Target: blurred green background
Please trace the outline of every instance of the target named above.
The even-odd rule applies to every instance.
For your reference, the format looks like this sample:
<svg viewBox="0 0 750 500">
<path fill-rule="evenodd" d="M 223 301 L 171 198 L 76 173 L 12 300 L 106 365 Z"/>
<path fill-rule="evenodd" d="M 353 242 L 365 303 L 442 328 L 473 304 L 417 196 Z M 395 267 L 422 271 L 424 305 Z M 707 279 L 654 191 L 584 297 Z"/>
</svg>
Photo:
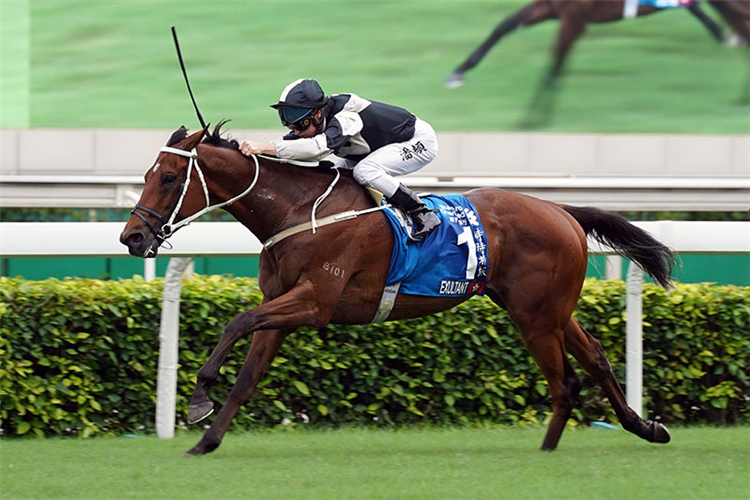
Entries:
<svg viewBox="0 0 750 500">
<path fill-rule="evenodd" d="M 558 22 L 552 21 L 516 31 L 501 41 L 478 67 L 468 73 L 465 87 L 446 89 L 442 81 L 481 42 L 501 19 L 527 3 L 516 1 L 347 0 L 173 1 L 119 0 L 113 1 L 1 0 L 2 44 L 0 127 L 158 128 L 172 130 L 182 124 L 194 129 L 198 126 L 179 68 L 169 28 L 176 25 L 194 92 L 205 119 L 214 123 L 225 117 L 233 120 L 229 128 L 280 128 L 276 115 L 269 107 L 287 83 L 301 77 L 316 77 L 328 93 L 348 92 L 406 107 L 442 131 L 517 131 L 529 100 L 549 62 Z M 737 101 L 747 86 L 750 73 L 748 50 L 718 44 L 687 11 L 676 9 L 647 17 L 601 25 L 592 25 L 574 47 L 557 98 L 556 114 L 543 131 L 738 134 L 750 133 L 750 107 Z M 719 19 L 707 5 L 705 11 Z"/>
</svg>

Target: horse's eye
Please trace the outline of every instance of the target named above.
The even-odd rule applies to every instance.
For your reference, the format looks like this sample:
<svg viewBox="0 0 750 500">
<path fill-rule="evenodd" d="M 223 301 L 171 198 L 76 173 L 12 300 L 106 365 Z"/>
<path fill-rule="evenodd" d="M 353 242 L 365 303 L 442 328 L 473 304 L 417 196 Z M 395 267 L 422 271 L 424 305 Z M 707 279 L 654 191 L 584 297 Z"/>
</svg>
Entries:
<svg viewBox="0 0 750 500">
<path fill-rule="evenodd" d="M 177 178 L 175 174 L 171 173 L 166 173 L 163 178 L 162 183 L 165 185 L 173 184 L 176 180 Z"/>
</svg>

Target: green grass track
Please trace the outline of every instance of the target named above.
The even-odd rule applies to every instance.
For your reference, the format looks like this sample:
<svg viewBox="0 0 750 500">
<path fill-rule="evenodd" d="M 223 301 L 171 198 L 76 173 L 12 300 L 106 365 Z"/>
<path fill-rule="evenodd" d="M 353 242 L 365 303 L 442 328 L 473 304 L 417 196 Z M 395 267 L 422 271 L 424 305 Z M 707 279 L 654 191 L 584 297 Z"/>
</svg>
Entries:
<svg viewBox="0 0 750 500">
<path fill-rule="evenodd" d="M 153 437 L 80 439 L 3 439 L 0 443 L 0 497 L 4 499 L 279 499 L 507 499 L 636 500 L 747 499 L 750 464 L 750 428 L 672 428 L 673 441 L 666 445 L 652 445 L 622 430 L 567 429 L 556 452 L 539 451 L 545 428 L 538 428 L 370 430 L 349 429 L 333 431 L 266 431 L 250 434 L 228 434 L 219 450 L 204 457 L 182 458 L 181 453 L 196 443 L 200 434 L 183 432 L 170 441 Z"/>
</svg>

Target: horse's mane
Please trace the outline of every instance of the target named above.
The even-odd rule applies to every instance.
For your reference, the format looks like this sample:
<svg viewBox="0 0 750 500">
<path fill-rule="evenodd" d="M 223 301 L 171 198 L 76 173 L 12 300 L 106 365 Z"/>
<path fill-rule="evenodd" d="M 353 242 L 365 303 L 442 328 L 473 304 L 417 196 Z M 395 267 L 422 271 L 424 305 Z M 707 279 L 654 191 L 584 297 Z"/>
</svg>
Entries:
<svg viewBox="0 0 750 500">
<path fill-rule="evenodd" d="M 229 148 L 230 149 L 239 150 L 239 145 L 238 141 L 232 138 L 225 138 L 221 137 L 221 127 L 231 120 L 226 119 L 217 123 L 217 124 L 214 128 L 213 132 L 206 134 L 202 141 L 203 143 L 219 147 Z"/>
<path fill-rule="evenodd" d="M 239 149 L 239 144 L 237 140 L 230 138 L 225 138 L 221 137 L 221 127 L 231 120 L 222 120 L 215 126 L 213 131 L 206 134 L 202 141 L 205 144 L 237 150 Z M 188 137 L 188 129 L 183 125 L 172 134 L 166 145 L 168 147 L 174 146 Z"/>
</svg>

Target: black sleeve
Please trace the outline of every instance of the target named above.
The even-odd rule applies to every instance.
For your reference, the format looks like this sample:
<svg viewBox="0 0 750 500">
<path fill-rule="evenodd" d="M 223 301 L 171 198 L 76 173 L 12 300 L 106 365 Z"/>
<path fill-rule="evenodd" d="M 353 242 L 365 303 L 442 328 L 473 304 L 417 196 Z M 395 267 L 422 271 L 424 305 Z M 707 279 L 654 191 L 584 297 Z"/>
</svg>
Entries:
<svg viewBox="0 0 750 500">
<path fill-rule="evenodd" d="M 335 154 L 340 148 L 345 146 L 349 141 L 351 136 L 343 135 L 341 125 L 338 120 L 334 117 L 330 122 L 325 131 L 326 139 L 328 148 L 332 150 Z"/>
</svg>

